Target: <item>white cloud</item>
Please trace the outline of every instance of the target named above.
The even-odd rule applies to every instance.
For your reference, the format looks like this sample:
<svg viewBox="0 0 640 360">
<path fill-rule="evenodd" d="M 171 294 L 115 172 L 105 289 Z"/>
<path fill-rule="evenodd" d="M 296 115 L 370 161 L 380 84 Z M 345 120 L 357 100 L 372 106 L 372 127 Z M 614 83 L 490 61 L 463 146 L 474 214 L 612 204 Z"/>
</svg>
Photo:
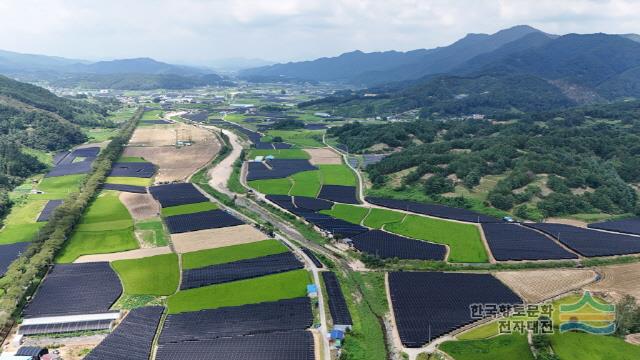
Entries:
<svg viewBox="0 0 640 360">
<path fill-rule="evenodd" d="M 640 1 L 624 0 L 457 0 L 144 0 L 114 0 L 106 1 L 72 0 L 0 0 L 0 49 L 92 59 L 149 56 L 169 61 L 202 62 L 216 58 L 237 57 L 262 58 L 279 60 L 311 58 L 334 55 L 356 49 L 375 51 L 392 49 L 405 50 L 446 45 L 471 32 L 494 32 L 517 24 L 528 24 L 552 33 L 583 32 L 606 32 L 611 33 L 640 32 L 637 16 L 640 12 Z"/>
</svg>

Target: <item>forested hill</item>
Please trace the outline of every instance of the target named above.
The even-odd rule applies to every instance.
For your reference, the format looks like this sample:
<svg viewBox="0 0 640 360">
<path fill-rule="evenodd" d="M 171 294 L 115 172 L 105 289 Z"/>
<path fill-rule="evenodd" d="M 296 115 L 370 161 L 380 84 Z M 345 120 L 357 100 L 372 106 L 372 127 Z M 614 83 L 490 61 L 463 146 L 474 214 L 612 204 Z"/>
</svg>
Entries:
<svg viewBox="0 0 640 360">
<path fill-rule="evenodd" d="M 78 100 L 72 100 L 61 98 L 42 88 L 0 76 L 0 193 L 14 186 L 24 178 L 42 170 L 45 166 L 34 157 L 23 152 L 23 147 L 46 151 L 63 150 L 87 140 L 86 135 L 80 130 L 80 125 L 96 126 L 111 124 L 105 118 L 107 107 Z"/>
<path fill-rule="evenodd" d="M 543 217 L 585 213 L 623 214 L 640 212 L 637 191 L 640 178 L 640 100 L 614 104 L 576 108 L 568 110 L 530 114 L 524 120 L 505 122 L 479 120 L 421 121 L 375 125 L 350 124 L 329 130 L 328 135 L 347 145 L 351 152 L 386 152 L 391 154 L 378 163 L 370 166 L 366 170 L 372 183 L 374 195 L 454 203 L 459 206 L 488 206 L 512 213 L 519 217 L 538 220 Z"/>
</svg>

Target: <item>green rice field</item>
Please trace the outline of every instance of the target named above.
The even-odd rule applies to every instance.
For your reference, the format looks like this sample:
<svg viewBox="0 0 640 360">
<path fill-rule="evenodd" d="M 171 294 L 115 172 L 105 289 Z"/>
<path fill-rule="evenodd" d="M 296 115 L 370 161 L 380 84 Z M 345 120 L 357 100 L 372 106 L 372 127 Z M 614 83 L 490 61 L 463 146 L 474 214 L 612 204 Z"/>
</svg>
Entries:
<svg viewBox="0 0 640 360">
<path fill-rule="evenodd" d="M 268 156 L 270 155 L 277 159 L 309 159 L 310 155 L 306 152 L 300 149 L 281 149 L 277 150 L 259 149 L 251 149 L 247 155 L 247 159 L 253 159 L 257 156 Z"/>
<path fill-rule="evenodd" d="M 171 207 L 163 208 L 161 212 L 163 217 L 172 216 L 186 214 L 194 213 L 212 210 L 218 209 L 218 206 L 211 202 L 207 201 L 198 203 L 181 205 Z"/>
<path fill-rule="evenodd" d="M 442 343 L 438 348 L 445 352 L 457 360 L 483 360 L 506 359 L 529 360 L 535 360 L 531 352 L 525 335 L 515 334 L 511 335 L 504 335 L 482 340 L 449 341 Z"/>
<path fill-rule="evenodd" d="M 177 255 L 173 253 L 138 259 L 114 261 L 112 266 L 119 276 L 123 284 L 125 294 L 130 295 L 152 295 L 161 296 L 170 295 L 176 292 L 178 287 L 180 273 L 178 266 L 178 259 Z"/>
<path fill-rule="evenodd" d="M 168 245 L 168 236 L 163 223 L 160 219 L 148 219 L 150 220 L 139 221 L 135 223 L 135 230 L 140 236 L 143 242 L 150 245 L 158 247 Z"/>
<path fill-rule="evenodd" d="M 204 250 L 182 254 L 182 262 L 183 269 L 192 269 L 247 259 L 282 253 L 288 251 L 287 247 L 277 240 L 266 240 L 247 244 L 242 244 L 219 248 Z"/>
<path fill-rule="evenodd" d="M 366 217 L 369 212 L 368 208 L 351 205 L 344 204 L 340 204 L 336 203 L 331 210 L 322 210 L 321 213 L 329 215 L 333 217 L 341 219 L 355 224 L 360 224 L 362 220 Z"/>
</svg>

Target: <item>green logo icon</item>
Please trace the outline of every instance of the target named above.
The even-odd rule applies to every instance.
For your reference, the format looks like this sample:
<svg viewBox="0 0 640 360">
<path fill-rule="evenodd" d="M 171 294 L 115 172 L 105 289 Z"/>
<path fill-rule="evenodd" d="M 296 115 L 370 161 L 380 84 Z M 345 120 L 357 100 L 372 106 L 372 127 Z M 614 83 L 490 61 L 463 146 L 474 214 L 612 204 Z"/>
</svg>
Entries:
<svg viewBox="0 0 640 360">
<path fill-rule="evenodd" d="M 559 332 L 580 331 L 593 334 L 608 335 L 614 333 L 616 328 L 616 312 L 615 305 L 602 303 L 597 300 L 587 290 L 578 301 L 572 304 L 561 304 L 559 308 Z"/>
</svg>

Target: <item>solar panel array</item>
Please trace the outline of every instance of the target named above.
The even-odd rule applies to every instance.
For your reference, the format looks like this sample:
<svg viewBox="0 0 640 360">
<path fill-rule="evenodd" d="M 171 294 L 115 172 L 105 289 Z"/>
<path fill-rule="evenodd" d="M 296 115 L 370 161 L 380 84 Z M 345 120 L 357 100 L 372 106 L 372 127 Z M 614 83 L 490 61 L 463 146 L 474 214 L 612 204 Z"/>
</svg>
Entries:
<svg viewBox="0 0 640 360">
<path fill-rule="evenodd" d="M 51 215 L 52 215 L 56 208 L 63 204 L 64 200 L 49 200 L 39 215 L 37 219 L 37 222 L 43 222 L 48 221 Z"/>
<path fill-rule="evenodd" d="M 157 170 L 154 164 L 147 162 L 117 162 L 113 163 L 111 171 L 109 176 L 122 177 L 128 177 L 151 178 Z"/>
<path fill-rule="evenodd" d="M 636 236 L 599 231 L 595 230 L 568 225 L 548 223 L 525 224 L 539 230 L 555 238 L 566 246 L 586 257 L 624 255 L 629 254 L 640 253 L 640 237 Z"/>
<path fill-rule="evenodd" d="M 156 360 L 315 360 L 315 352 L 313 335 L 307 331 L 298 330 L 279 333 L 270 333 L 200 341 L 162 344 L 157 349 Z"/>
<path fill-rule="evenodd" d="M 273 143 L 272 144 L 274 149 L 278 150 L 279 149 L 289 149 L 293 146 L 291 144 L 280 142 L 275 142 Z"/>
<path fill-rule="evenodd" d="M 266 199 L 272 202 L 278 206 L 286 210 L 290 210 L 295 208 L 295 205 L 293 203 L 293 197 L 286 195 L 266 195 Z"/>
<path fill-rule="evenodd" d="M 635 235 L 640 235 L 640 218 L 634 217 L 635 218 L 624 219 L 622 220 L 608 221 L 597 223 L 589 224 L 588 227 L 594 229 L 610 231 L 623 233 Z"/>
<path fill-rule="evenodd" d="M 310 258 L 314 265 L 318 268 L 323 268 L 324 266 L 311 250 L 307 249 L 309 248 L 301 247 L 302 251 Z"/>
<path fill-rule="evenodd" d="M 207 120 L 208 118 L 209 113 L 206 111 L 199 111 L 197 112 L 193 112 L 181 115 L 182 117 L 190 120 L 196 122 L 203 122 Z"/>
<path fill-rule="evenodd" d="M 265 162 L 249 162 L 248 167 L 247 180 L 250 181 L 254 180 L 271 179 L 284 178 L 297 173 L 305 171 L 317 170 L 318 168 L 310 164 L 309 160 L 303 159 L 272 159 Z"/>
<path fill-rule="evenodd" d="M 313 315 L 309 298 L 301 297 L 302 298 L 289 299 L 263 303 L 213 309 L 168 315 L 165 321 L 159 340 L 160 344 L 189 341 L 196 341 L 236 336 L 242 336 L 273 332 L 281 332 L 295 330 L 303 330 L 310 327 L 313 322 Z"/>
<path fill-rule="evenodd" d="M 151 306 L 131 310 L 125 318 L 115 330 L 110 334 L 83 359 L 88 360 L 147 360 L 151 357 L 152 344 L 162 315 L 164 311 L 164 307 L 160 306 Z"/>
<path fill-rule="evenodd" d="M 208 201 L 208 199 L 190 183 L 175 183 L 177 184 L 172 184 L 153 186 L 149 188 L 149 191 L 154 198 L 159 201 L 162 207 L 167 207 Z"/>
<path fill-rule="evenodd" d="M 167 120 L 161 119 L 157 119 L 159 120 L 141 120 L 141 124 L 158 125 L 171 124 L 172 122 Z"/>
<path fill-rule="evenodd" d="M 218 209 L 202 212 L 178 215 L 166 217 L 165 220 L 171 234 L 196 231 L 201 230 L 235 226 L 244 224 L 244 222 L 235 217 L 223 210 Z"/>
<path fill-rule="evenodd" d="M 252 278 L 294 270 L 303 268 L 303 264 L 290 252 L 270 255 L 204 267 L 204 268 L 184 270 L 182 275 L 181 290 L 184 290 L 217 284 Z"/>
<path fill-rule="evenodd" d="M 106 190 L 114 190 L 123 192 L 136 193 L 140 193 L 142 194 L 147 193 L 147 188 L 143 186 L 130 185 L 122 184 L 113 184 L 107 183 L 103 185 L 103 189 Z"/>
<path fill-rule="evenodd" d="M 367 167 L 366 166 L 378 163 L 379 162 L 387 156 L 387 154 L 364 154 L 363 157 L 363 166 Z"/>
<path fill-rule="evenodd" d="M 24 335 L 29 335 L 52 334 L 85 331 L 105 330 L 110 329 L 113 320 L 109 319 L 103 319 L 99 320 L 79 321 L 74 322 L 41 324 L 25 325 L 21 325 L 19 328 L 18 333 Z"/>
<path fill-rule="evenodd" d="M 517 224 L 509 223 L 483 223 L 482 227 L 484 234 L 492 253 L 496 260 L 502 261 L 513 260 L 536 260 L 559 259 L 574 259 L 578 256 L 566 250 L 551 239 L 538 231 Z"/>
<path fill-rule="evenodd" d="M 318 198 L 332 201 L 341 203 L 354 204 L 359 204 L 356 194 L 357 189 L 353 186 L 331 185 L 322 185 Z"/>
<path fill-rule="evenodd" d="M 334 203 L 323 199 L 318 199 L 309 197 L 299 196 L 294 197 L 294 202 L 297 207 L 313 211 L 329 210 L 333 208 Z"/>
<path fill-rule="evenodd" d="M 367 197 L 366 201 L 372 204 L 394 209 L 398 209 L 421 214 L 448 219 L 463 221 L 467 222 L 482 223 L 501 222 L 501 220 L 466 209 L 457 208 L 436 204 L 426 204 L 410 201 L 371 197 Z"/>
<path fill-rule="evenodd" d="M 332 272 L 321 272 L 327 293 L 329 308 L 334 325 L 352 325 L 352 320 L 342 291 L 337 276 Z"/>
<path fill-rule="evenodd" d="M 451 273 L 431 272 L 390 272 L 389 277 L 389 283 L 390 295 L 398 331 L 403 345 L 410 348 L 417 348 L 434 339 L 470 323 L 474 322 L 470 306 L 474 304 L 519 304 L 523 301 L 508 288 L 490 274 Z"/>
<path fill-rule="evenodd" d="M 0 277 L 4 275 L 9 267 L 13 261 L 17 259 L 26 249 L 30 244 L 29 242 L 21 242 L 12 244 L 0 245 Z"/>
<path fill-rule="evenodd" d="M 54 161 L 55 167 L 46 174 L 45 177 L 52 177 L 76 174 L 81 174 L 90 172 L 94 161 L 100 152 L 100 147 L 88 147 L 86 148 L 76 149 L 70 152 L 59 153 L 55 156 Z M 77 158 L 84 158 L 80 161 L 76 161 Z"/>
<path fill-rule="evenodd" d="M 305 213 L 301 215 L 305 218 L 305 220 L 313 224 L 323 230 L 340 237 L 352 237 L 358 234 L 368 231 L 369 229 L 365 227 L 351 223 L 341 219 L 337 219 L 327 215 L 315 213 Z"/>
<path fill-rule="evenodd" d="M 416 240 L 393 234 L 380 230 L 373 230 L 355 235 L 352 239 L 354 247 L 360 251 L 385 259 L 390 258 L 409 259 L 432 260 L 444 260 L 446 255 L 446 247 L 442 245 Z"/>
<path fill-rule="evenodd" d="M 23 313 L 25 318 L 98 313 L 108 312 L 110 308 L 122 293 L 122 287 L 119 277 L 107 262 L 96 262 L 94 263 L 62 264 L 54 265 L 42 282 L 32 301 L 28 303 Z"/>
<path fill-rule="evenodd" d="M 318 123 L 308 123 L 303 127 L 307 130 L 322 130 L 327 129 L 327 125 L 326 124 Z"/>
<path fill-rule="evenodd" d="M 70 154 L 70 152 L 68 151 L 61 151 L 54 154 L 52 161 L 54 165 L 58 165 L 64 158 Z"/>
</svg>

